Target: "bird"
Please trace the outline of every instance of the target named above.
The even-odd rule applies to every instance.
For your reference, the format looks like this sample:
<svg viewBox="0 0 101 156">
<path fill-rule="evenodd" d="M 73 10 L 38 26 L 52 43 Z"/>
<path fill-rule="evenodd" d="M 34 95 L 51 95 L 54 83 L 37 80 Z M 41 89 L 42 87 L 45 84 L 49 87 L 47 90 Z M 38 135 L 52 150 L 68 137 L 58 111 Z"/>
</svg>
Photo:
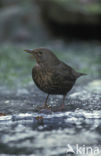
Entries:
<svg viewBox="0 0 101 156">
<path fill-rule="evenodd" d="M 63 62 L 59 59 L 58 58 L 52 51 L 52 50 L 45 48 L 37 48 L 35 49 L 25 49 L 24 51 L 33 55 L 36 61 L 36 63 L 32 70 L 32 78 L 38 88 L 44 92 L 47 93 L 47 98 L 46 96 L 45 102 L 43 106 L 43 108 L 49 108 L 49 107 L 47 103 L 49 96 L 50 95 L 63 95 L 63 98 L 62 103 L 60 107 L 60 110 L 63 110 L 65 105 L 64 104 L 65 99 L 67 94 L 72 88 L 74 85 L 76 81 L 80 76 L 86 75 L 88 75 L 84 73 L 80 73 L 76 71 L 71 67 Z"/>
</svg>

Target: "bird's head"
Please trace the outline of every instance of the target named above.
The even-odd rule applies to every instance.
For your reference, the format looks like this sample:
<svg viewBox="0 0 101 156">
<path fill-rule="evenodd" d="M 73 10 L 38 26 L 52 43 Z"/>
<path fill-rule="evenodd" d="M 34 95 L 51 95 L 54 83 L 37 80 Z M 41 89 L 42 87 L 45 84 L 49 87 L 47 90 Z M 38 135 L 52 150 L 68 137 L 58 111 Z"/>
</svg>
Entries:
<svg viewBox="0 0 101 156">
<path fill-rule="evenodd" d="M 54 64 L 60 63 L 59 62 L 59 61 L 57 57 L 53 54 L 51 50 L 44 48 L 39 48 L 35 49 L 29 49 L 23 50 L 31 54 L 35 57 L 37 63 L 40 64 L 51 64 L 49 65 Z"/>
</svg>

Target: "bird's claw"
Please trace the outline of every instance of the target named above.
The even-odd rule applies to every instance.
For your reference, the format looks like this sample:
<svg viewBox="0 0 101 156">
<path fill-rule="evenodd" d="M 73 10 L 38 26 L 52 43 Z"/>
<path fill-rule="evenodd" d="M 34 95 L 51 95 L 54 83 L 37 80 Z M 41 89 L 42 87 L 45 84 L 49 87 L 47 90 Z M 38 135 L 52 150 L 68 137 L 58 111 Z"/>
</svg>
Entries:
<svg viewBox="0 0 101 156">
<path fill-rule="evenodd" d="M 36 107 L 36 111 L 46 110 L 50 110 L 50 112 L 52 107 L 48 105 L 43 105 L 45 106 L 40 106 Z"/>
<path fill-rule="evenodd" d="M 49 109 L 53 108 L 49 105 L 45 105 L 43 108 Z"/>
</svg>

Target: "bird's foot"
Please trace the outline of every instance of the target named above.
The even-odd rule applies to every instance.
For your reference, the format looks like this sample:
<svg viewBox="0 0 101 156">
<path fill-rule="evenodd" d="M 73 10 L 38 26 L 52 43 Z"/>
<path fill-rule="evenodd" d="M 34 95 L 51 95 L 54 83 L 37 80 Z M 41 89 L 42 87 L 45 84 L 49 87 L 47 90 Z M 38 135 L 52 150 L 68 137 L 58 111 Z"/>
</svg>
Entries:
<svg viewBox="0 0 101 156">
<path fill-rule="evenodd" d="M 51 109 L 42 109 L 38 112 L 40 113 L 47 114 L 52 114 L 52 113 Z"/>
<path fill-rule="evenodd" d="M 43 109 L 51 109 L 51 106 L 46 104 L 43 106 Z"/>
<path fill-rule="evenodd" d="M 50 114 L 51 110 L 51 106 L 47 105 L 43 105 L 45 106 L 40 106 L 36 108 L 36 112 L 37 111 L 41 113 L 48 113 L 49 112 Z"/>
<path fill-rule="evenodd" d="M 40 109 L 40 113 L 48 114 L 52 114 L 51 106 L 50 106 L 46 104 L 45 104 L 41 110 Z"/>
</svg>

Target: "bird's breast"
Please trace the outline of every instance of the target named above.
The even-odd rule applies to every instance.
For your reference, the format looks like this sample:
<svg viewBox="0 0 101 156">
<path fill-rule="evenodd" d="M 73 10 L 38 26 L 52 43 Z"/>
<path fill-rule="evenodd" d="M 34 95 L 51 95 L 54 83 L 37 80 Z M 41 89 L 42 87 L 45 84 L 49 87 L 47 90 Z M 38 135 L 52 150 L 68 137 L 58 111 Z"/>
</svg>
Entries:
<svg viewBox="0 0 101 156">
<path fill-rule="evenodd" d="M 48 89 L 50 85 L 51 87 L 51 80 L 52 74 L 48 71 L 43 68 L 41 68 L 41 67 L 37 65 L 38 66 L 35 66 L 32 70 L 32 77 L 36 85 L 42 90 L 46 92 L 47 92 L 47 87 Z"/>
</svg>

